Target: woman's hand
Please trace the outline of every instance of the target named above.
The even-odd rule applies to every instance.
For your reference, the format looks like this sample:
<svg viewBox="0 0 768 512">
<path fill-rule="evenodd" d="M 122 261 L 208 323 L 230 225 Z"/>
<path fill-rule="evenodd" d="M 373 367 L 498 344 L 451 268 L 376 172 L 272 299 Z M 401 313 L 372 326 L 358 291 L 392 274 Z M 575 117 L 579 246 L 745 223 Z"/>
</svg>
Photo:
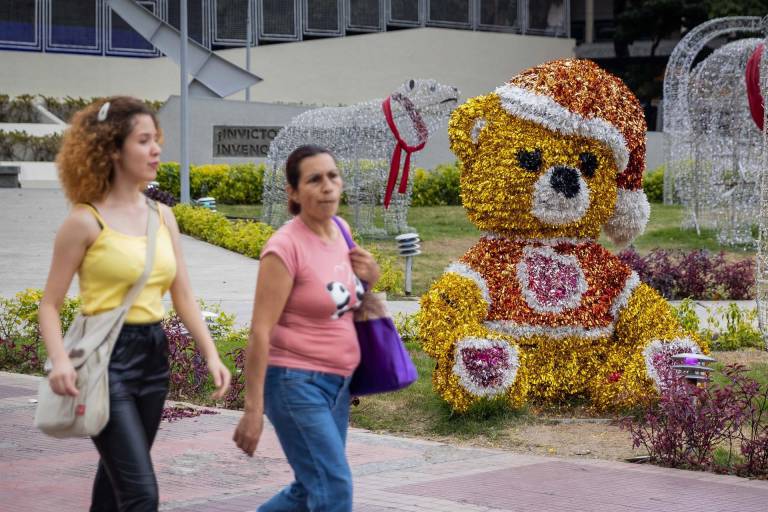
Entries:
<svg viewBox="0 0 768 512">
<path fill-rule="evenodd" d="M 355 246 L 349 253 L 352 266 L 354 272 L 360 280 L 365 281 L 371 288 L 380 279 L 380 269 L 377 263 L 371 254 L 359 246 Z"/>
<path fill-rule="evenodd" d="M 213 361 L 206 361 L 209 372 L 213 378 L 216 389 L 212 394 L 213 399 L 220 399 L 224 397 L 229 388 L 231 379 L 231 375 L 228 369 L 217 356 Z"/>
<path fill-rule="evenodd" d="M 50 387 L 56 394 L 66 396 L 77 396 L 79 392 L 76 386 L 77 376 L 77 372 L 68 358 L 55 363 L 48 377 Z"/>
<path fill-rule="evenodd" d="M 259 411 L 249 412 L 247 409 L 239 422 L 234 434 L 233 439 L 237 446 L 248 455 L 252 457 L 257 447 L 263 428 L 263 414 Z"/>
</svg>

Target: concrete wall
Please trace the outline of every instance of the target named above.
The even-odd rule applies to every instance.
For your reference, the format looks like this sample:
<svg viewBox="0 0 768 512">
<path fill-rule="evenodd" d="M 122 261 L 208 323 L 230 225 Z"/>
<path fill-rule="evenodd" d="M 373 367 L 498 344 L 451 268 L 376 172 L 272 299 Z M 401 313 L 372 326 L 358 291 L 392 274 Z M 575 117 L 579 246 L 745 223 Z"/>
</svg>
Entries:
<svg viewBox="0 0 768 512">
<path fill-rule="evenodd" d="M 292 118 L 311 107 L 297 105 L 265 103 L 196 98 L 190 98 L 189 137 L 190 135 L 189 156 L 191 164 L 260 162 L 264 160 L 259 158 L 213 158 L 213 126 L 218 125 L 241 126 L 283 126 L 289 123 Z M 163 129 L 164 137 L 163 152 L 160 158 L 164 161 L 180 161 L 180 96 L 171 96 L 158 114 L 158 121 Z"/>
<path fill-rule="evenodd" d="M 421 28 L 254 47 L 251 52 L 252 71 L 265 80 L 251 89 L 251 99 L 257 101 L 332 105 L 353 103 L 386 95 L 408 78 L 432 78 L 459 87 L 464 98 L 488 92 L 524 68 L 552 59 L 574 56 L 574 41 L 570 39 L 434 28 Z M 178 67 L 167 58 L 143 59 L 0 51 L 0 85 L 0 93 L 18 95 L 27 93 L 61 97 L 67 96 L 82 97 L 128 94 L 147 99 L 163 100 L 179 92 Z M 245 49 L 234 49 L 217 52 L 223 57 L 245 67 Z"/>
<path fill-rule="evenodd" d="M 53 162 L 3 161 L 0 166 L 14 166 L 20 168 L 19 180 L 22 188 L 43 188 L 48 189 L 61 188 L 58 179 L 56 166 Z"/>
</svg>

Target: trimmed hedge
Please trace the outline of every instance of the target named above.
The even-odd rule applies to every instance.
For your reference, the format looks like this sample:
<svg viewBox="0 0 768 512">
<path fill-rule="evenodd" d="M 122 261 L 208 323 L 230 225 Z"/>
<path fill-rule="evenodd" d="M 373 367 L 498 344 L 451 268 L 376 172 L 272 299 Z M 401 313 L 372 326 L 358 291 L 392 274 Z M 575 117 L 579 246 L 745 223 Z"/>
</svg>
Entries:
<svg viewBox="0 0 768 512">
<path fill-rule="evenodd" d="M 460 188 L 459 180 L 460 176 L 460 171 L 457 164 L 442 164 L 430 171 L 420 168 L 415 169 L 413 177 L 412 206 L 436 206 L 461 205 Z"/>
<path fill-rule="evenodd" d="M 6 131 L 0 130 L 0 160 L 11 161 L 37 161 L 50 162 L 54 161 L 61 143 L 61 135 L 56 134 L 41 136 L 34 136 L 22 131 Z"/>
<path fill-rule="evenodd" d="M 265 165 L 250 164 L 215 164 L 196 166 L 190 166 L 190 193 L 193 198 L 212 196 L 216 198 L 217 202 L 225 204 L 257 204 L 261 203 Z M 161 189 L 171 193 L 176 197 L 180 197 L 180 187 L 179 164 L 175 162 L 169 162 L 159 165 L 157 179 Z"/>
<path fill-rule="evenodd" d="M 75 98 L 68 96 L 64 98 L 58 98 L 39 95 L 21 95 L 13 98 L 4 94 L 0 94 L 0 122 L 7 123 L 40 123 L 40 113 L 35 107 L 35 102 L 39 98 L 41 104 L 54 115 L 66 122 L 70 120 L 73 114 L 95 101 L 102 99 L 101 97 L 83 98 Z M 144 100 L 145 104 L 156 113 L 161 108 L 164 102 L 160 101 Z"/>
<path fill-rule="evenodd" d="M 664 178 L 665 166 L 662 165 L 650 171 L 646 172 L 643 178 L 643 189 L 645 192 L 649 202 L 654 203 L 659 203 L 663 202 L 663 196 Z"/>
<path fill-rule="evenodd" d="M 274 231 L 272 227 L 263 223 L 240 220 L 230 221 L 223 214 L 203 208 L 178 203 L 173 209 L 179 227 L 182 232 L 194 237 L 258 260 L 262 248 Z M 398 267 L 396 258 L 386 256 L 375 246 L 366 246 L 379 264 L 381 271 L 381 278 L 374 288 L 375 291 L 384 291 L 391 294 L 402 294 L 403 273 Z"/>
<path fill-rule="evenodd" d="M 184 233 L 194 237 L 255 259 L 259 257 L 262 247 L 274 231 L 272 227 L 264 223 L 243 221 L 229 221 L 223 214 L 206 209 L 183 204 L 172 207 L 180 229 Z"/>
<path fill-rule="evenodd" d="M 261 204 L 265 164 L 210 164 L 190 167 L 190 193 L 193 198 L 212 196 L 219 202 L 225 204 Z M 416 168 L 413 173 L 412 206 L 432 206 L 461 205 L 459 186 L 460 171 L 456 164 L 443 164 L 432 170 L 426 170 L 422 168 Z M 175 162 L 167 162 L 160 165 L 157 180 L 161 188 L 179 198 L 180 190 L 179 164 Z"/>
</svg>

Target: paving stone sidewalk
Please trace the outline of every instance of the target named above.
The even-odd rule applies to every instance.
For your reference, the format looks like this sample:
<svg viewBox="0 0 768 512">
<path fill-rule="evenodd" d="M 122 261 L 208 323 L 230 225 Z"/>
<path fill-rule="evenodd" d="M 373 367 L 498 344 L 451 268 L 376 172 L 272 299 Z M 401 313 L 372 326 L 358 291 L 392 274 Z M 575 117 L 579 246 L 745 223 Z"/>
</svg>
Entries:
<svg viewBox="0 0 768 512">
<path fill-rule="evenodd" d="M 375 434 L 359 429 L 350 429 L 348 452 L 355 479 L 355 512 L 413 511 L 461 511 L 582 512 L 586 511 L 637 512 L 680 511 L 765 512 L 768 502 L 768 482 L 616 462 L 517 455 L 500 450 L 459 447 L 445 444 Z M 219 409 L 218 413 L 163 423 L 152 452 L 161 491 L 161 510 L 192 512 L 250 512 L 292 478 L 271 426 L 267 425 L 255 458 L 248 458 L 239 452 L 230 439 L 241 413 Z M 0 372 L 0 509 L 4 512 L 71 512 L 87 510 L 98 455 L 88 439 L 59 440 L 46 437 L 31 427 L 35 406 L 32 402 L 40 378 Z"/>
<path fill-rule="evenodd" d="M 604 461 L 537 457 L 373 434 L 359 429 L 351 429 L 348 450 L 355 479 L 355 511 L 370 512 L 393 511 L 604 511 L 617 512 L 672 511 L 765 512 L 768 508 L 768 482 Z M 267 427 L 256 458 L 242 456 L 229 439 L 241 413 L 232 410 L 163 424 L 152 453 L 161 487 L 161 510 L 235 512 L 253 510 L 292 478 L 272 429 Z M 0 372 L 0 512 L 86 511 L 98 456 L 88 440 L 53 440 L 31 428 L 38 378 Z M 66 204 L 60 190 L 0 190 L 3 212 L 0 222 L 0 296 L 11 296 L 24 288 L 44 286 L 55 232 L 66 213 Z M 206 301 L 217 303 L 246 323 L 249 316 L 258 262 L 185 236 L 182 240 L 194 290 Z M 407 301 L 390 304 L 394 311 L 413 311 L 418 305 Z M 77 293 L 74 283 L 69 294 Z"/>
</svg>

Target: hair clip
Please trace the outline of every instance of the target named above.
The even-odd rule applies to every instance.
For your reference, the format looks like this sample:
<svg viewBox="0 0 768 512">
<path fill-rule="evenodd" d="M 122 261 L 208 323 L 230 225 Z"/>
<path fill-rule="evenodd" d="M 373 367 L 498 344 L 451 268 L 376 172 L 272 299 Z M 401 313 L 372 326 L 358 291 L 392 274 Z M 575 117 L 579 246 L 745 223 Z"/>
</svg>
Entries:
<svg viewBox="0 0 768 512">
<path fill-rule="evenodd" d="M 100 123 L 101 122 L 105 121 L 108 115 L 109 110 L 110 106 L 110 102 L 105 102 L 100 109 L 97 115 L 97 119 Z"/>
</svg>

